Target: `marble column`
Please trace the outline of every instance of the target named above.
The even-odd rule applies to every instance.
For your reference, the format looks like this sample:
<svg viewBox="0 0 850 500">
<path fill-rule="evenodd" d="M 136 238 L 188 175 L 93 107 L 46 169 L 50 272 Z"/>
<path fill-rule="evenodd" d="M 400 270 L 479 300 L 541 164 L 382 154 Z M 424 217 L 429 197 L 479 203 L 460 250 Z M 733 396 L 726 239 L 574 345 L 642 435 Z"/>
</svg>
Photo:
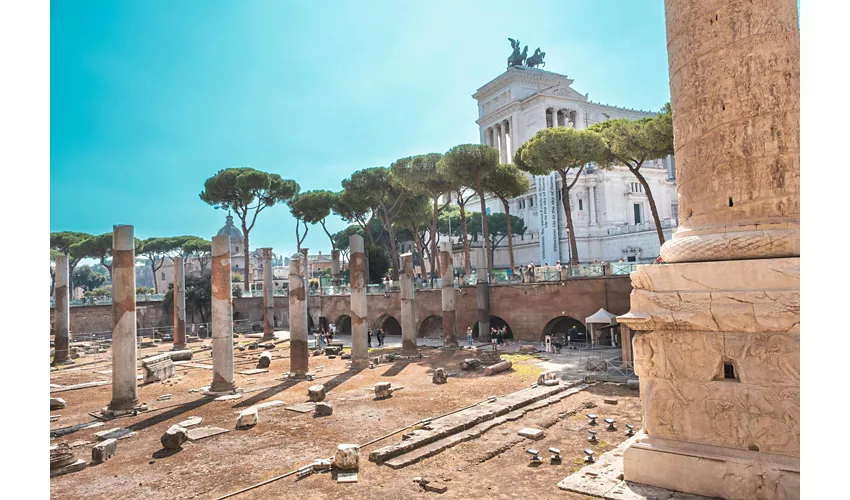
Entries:
<svg viewBox="0 0 850 500">
<path fill-rule="evenodd" d="M 367 341 L 368 315 L 367 302 L 367 285 L 365 277 L 366 262 L 363 236 L 353 235 L 350 238 L 350 261 L 349 265 L 350 275 L 350 311 L 352 334 L 352 369 L 365 369 L 369 364 Z"/>
<path fill-rule="evenodd" d="M 307 308 L 308 284 L 306 266 L 307 261 L 302 254 L 295 253 L 290 259 L 289 286 L 289 292 L 290 356 L 290 376 L 297 377 L 302 377 L 307 374 L 309 367 L 308 334 L 308 312 Z"/>
<path fill-rule="evenodd" d="M 186 325 L 185 302 L 185 273 L 184 260 L 181 256 L 173 259 L 174 276 L 173 299 L 173 323 L 174 327 L 173 336 L 173 350 L 181 350 L 186 348 Z"/>
<path fill-rule="evenodd" d="M 104 413 L 117 415 L 131 412 L 138 401 L 136 373 L 137 351 L 136 326 L 135 246 L 134 228 L 130 225 L 115 225 L 113 229 L 112 262 L 112 309 L 113 321 L 112 344 L 112 398 Z"/>
<path fill-rule="evenodd" d="M 212 238 L 211 281 L 212 294 L 211 309 L 211 325 L 213 372 L 213 380 L 206 394 L 217 395 L 238 392 L 234 379 L 233 324 L 232 286 L 231 281 L 231 253 L 229 235 L 220 235 Z"/>
<path fill-rule="evenodd" d="M 454 269 L 452 255 L 452 243 L 447 241 L 440 243 L 442 286 L 442 294 L 441 298 L 443 341 L 443 348 L 458 348 L 456 325 L 456 294 L 454 286 Z"/>
<path fill-rule="evenodd" d="M 409 355 L 414 355 L 417 351 L 417 346 L 416 341 L 417 335 L 415 311 L 415 292 L 413 278 L 413 257 L 411 253 L 400 254 L 401 267 L 400 280 L 400 296 L 402 339 L 402 354 Z"/>
<path fill-rule="evenodd" d="M 513 155 L 518 147 L 517 136 L 514 124 L 513 116 L 508 118 L 509 128 L 509 143 L 510 145 L 509 150 L 510 152 L 507 163 L 513 163 Z"/>
<path fill-rule="evenodd" d="M 640 266 L 632 275 L 631 311 L 618 319 L 634 331 L 634 368 L 639 377 L 646 435 L 624 451 L 625 480 L 711 497 L 767 499 L 800 498 L 800 415 L 799 98 L 800 71 L 798 14 L 795 0 L 728 0 L 708 6 L 695 0 L 667 0 L 665 4 L 680 222 L 675 235 L 661 247 L 663 266 Z"/>
<path fill-rule="evenodd" d="M 340 286 L 342 281 L 340 277 L 340 250 L 332 250 L 331 256 L 332 260 L 331 268 L 332 280 L 332 286 L 336 287 Z"/>
<path fill-rule="evenodd" d="M 308 320 L 308 336 L 310 332 L 309 329 L 309 319 L 311 314 L 310 307 L 310 279 L 312 275 L 310 268 L 308 253 L 310 248 L 302 247 L 300 251 L 304 259 L 304 273 L 306 284 L 306 293 L 305 297 L 307 310 Z"/>
<path fill-rule="evenodd" d="M 481 258 L 479 267 L 477 271 L 477 299 L 478 309 L 479 341 L 490 341 L 490 307 L 489 294 L 488 271 L 486 250 L 483 248 L 478 249 Z"/>
<path fill-rule="evenodd" d="M 595 187 L 595 185 L 588 186 L 588 199 L 590 223 L 592 225 L 596 225 L 597 223 L 596 205 L 595 200 Z"/>
<path fill-rule="evenodd" d="M 58 255 L 55 259 L 54 306 L 54 357 L 52 365 L 67 364 L 73 363 L 69 358 L 69 272 L 68 255 Z"/>
<path fill-rule="evenodd" d="M 507 163 L 508 148 L 507 150 L 507 137 L 506 130 L 505 121 L 501 121 L 499 124 L 500 130 L 500 163 Z"/>
<path fill-rule="evenodd" d="M 272 248 L 261 248 L 263 257 L 263 301 L 264 311 L 263 334 L 263 340 L 272 340 L 275 338 L 274 333 L 274 298 L 273 293 L 274 289 L 273 274 L 273 262 L 272 264 L 273 255 Z"/>
</svg>

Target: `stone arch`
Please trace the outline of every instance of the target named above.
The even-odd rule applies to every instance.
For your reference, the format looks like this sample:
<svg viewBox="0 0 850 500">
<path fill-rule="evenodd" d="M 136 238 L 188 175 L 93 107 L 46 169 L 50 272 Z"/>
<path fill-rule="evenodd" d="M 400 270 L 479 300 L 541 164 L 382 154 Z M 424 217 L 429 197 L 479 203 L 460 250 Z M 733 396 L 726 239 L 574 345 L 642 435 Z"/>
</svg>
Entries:
<svg viewBox="0 0 850 500">
<path fill-rule="evenodd" d="M 442 330 L 442 317 L 437 315 L 430 315 L 422 321 L 418 329 L 417 336 L 419 338 L 428 338 L 437 339 L 442 338 L 443 331 Z"/>
<path fill-rule="evenodd" d="M 336 333 L 342 335 L 351 335 L 352 331 L 351 317 L 347 314 L 343 314 L 338 317 L 334 322 L 336 329 Z"/>
<path fill-rule="evenodd" d="M 382 328 L 387 336 L 401 336 L 401 326 L 398 320 L 389 314 L 385 314 L 381 316 L 373 323 L 372 330 L 374 334 L 378 328 Z"/>
<path fill-rule="evenodd" d="M 314 322 L 312 316 L 308 314 L 308 332 L 313 332 L 314 328 Z"/>
<path fill-rule="evenodd" d="M 505 338 L 510 339 L 514 338 L 513 332 L 509 324 L 502 318 L 497 316 L 491 315 L 490 318 L 490 327 L 500 328 L 503 326 L 507 327 L 506 334 Z M 478 339 L 479 333 L 478 331 L 479 327 L 479 323 L 480 322 L 476 321 L 472 328 L 473 330 L 473 337 Z M 457 333 L 460 336 L 465 336 L 465 331 Z"/>
<path fill-rule="evenodd" d="M 587 330 L 585 325 L 579 320 L 569 316 L 558 316 L 549 321 L 544 327 L 540 335 L 540 340 L 543 341 L 546 335 L 551 335 L 556 338 L 560 338 L 567 335 L 570 328 L 574 325 L 579 335 L 568 340 L 574 341 L 583 341 L 587 339 Z"/>
</svg>

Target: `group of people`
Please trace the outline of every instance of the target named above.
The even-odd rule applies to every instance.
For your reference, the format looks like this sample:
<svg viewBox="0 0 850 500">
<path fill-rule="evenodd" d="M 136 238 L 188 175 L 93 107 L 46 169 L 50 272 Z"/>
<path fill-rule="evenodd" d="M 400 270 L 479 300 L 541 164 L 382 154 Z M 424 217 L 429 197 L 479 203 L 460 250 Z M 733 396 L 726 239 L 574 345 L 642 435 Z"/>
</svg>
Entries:
<svg viewBox="0 0 850 500">
<path fill-rule="evenodd" d="M 313 332 L 316 341 L 316 345 L 319 347 L 327 345 L 333 340 L 333 337 L 336 333 L 336 326 L 334 323 L 330 323 L 327 328 L 323 327 Z"/>
<path fill-rule="evenodd" d="M 386 335 L 385 331 L 380 327 L 376 332 L 376 338 L 378 346 L 383 346 Z M 371 327 L 367 329 L 367 346 L 372 348 L 372 331 Z"/>
</svg>

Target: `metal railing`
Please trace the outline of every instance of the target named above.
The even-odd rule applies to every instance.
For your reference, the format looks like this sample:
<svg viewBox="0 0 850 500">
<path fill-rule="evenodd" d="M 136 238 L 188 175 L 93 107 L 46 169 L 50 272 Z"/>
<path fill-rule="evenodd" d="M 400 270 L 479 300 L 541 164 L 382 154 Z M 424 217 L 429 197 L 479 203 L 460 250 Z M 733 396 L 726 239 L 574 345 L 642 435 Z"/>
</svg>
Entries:
<svg viewBox="0 0 850 500">
<path fill-rule="evenodd" d="M 630 225 L 626 224 L 621 226 L 613 227 L 607 229 L 607 235 L 617 235 L 648 231 L 654 231 L 656 228 L 654 221 L 648 221 L 642 223 Z M 667 229 L 677 227 L 677 223 L 676 219 L 669 218 L 661 220 L 661 225 L 662 229 Z"/>
</svg>

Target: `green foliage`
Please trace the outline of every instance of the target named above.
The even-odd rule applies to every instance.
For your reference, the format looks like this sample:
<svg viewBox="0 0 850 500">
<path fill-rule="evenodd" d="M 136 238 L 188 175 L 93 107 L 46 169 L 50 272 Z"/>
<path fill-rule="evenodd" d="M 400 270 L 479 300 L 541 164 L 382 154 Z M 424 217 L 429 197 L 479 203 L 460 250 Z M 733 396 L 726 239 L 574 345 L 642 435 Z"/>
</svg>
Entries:
<svg viewBox="0 0 850 500">
<path fill-rule="evenodd" d="M 508 235 L 507 224 L 508 219 L 504 213 L 493 213 L 487 217 L 489 236 L 492 248 L 496 248 Z M 481 214 L 477 211 L 468 216 L 467 224 L 469 234 L 478 235 L 482 234 L 481 228 L 482 224 L 481 219 Z M 523 235 L 527 230 L 524 220 L 516 216 L 511 215 L 510 217 L 512 234 L 517 235 Z"/>
<path fill-rule="evenodd" d="M 50 247 L 51 249 L 67 255 L 73 259 L 77 259 L 84 257 L 84 256 L 75 255 L 71 248 L 76 244 L 93 236 L 89 233 L 64 231 L 62 232 L 50 232 Z"/>
<path fill-rule="evenodd" d="M 74 279 L 73 279 L 75 286 L 83 288 L 84 292 L 89 292 L 102 286 L 106 282 L 106 278 L 104 275 L 94 272 L 90 266 L 86 265 L 77 268 L 73 274 Z"/>
<path fill-rule="evenodd" d="M 599 159 L 604 155 L 605 147 L 601 135 L 591 129 L 581 130 L 564 127 L 542 129 L 537 132 L 533 138 L 518 148 L 514 156 L 514 164 L 520 169 L 535 175 L 547 175 L 553 171 L 558 171 L 564 176 L 572 169 L 582 169 L 585 164 Z"/>
<path fill-rule="evenodd" d="M 185 276 L 185 297 L 187 312 L 193 316 L 196 312 L 200 314 L 202 323 L 207 321 L 207 315 L 211 309 L 211 276 L 207 274 L 202 276 L 190 275 Z M 163 306 L 167 314 L 172 314 L 173 310 L 173 283 L 170 283 L 163 300 Z"/>
<path fill-rule="evenodd" d="M 425 194 L 432 198 L 436 198 L 443 194 L 450 192 L 454 187 L 454 183 L 443 173 L 438 170 L 437 166 L 442 157 L 440 153 L 430 153 L 398 159 L 390 165 L 390 176 L 392 182 L 412 192 Z"/>
<path fill-rule="evenodd" d="M 87 291 L 84 293 L 84 297 L 89 298 L 98 298 L 109 297 L 112 293 L 112 289 L 111 285 L 106 286 Z"/>
<path fill-rule="evenodd" d="M 326 225 L 326 220 L 337 203 L 338 194 L 327 190 L 314 190 L 294 195 L 288 203 L 292 215 L 296 218 L 297 222 L 305 224 L 305 238 L 307 233 L 306 228 L 307 224 L 314 225 L 319 223 L 328 237 L 332 245 L 332 249 L 336 249 L 334 238 L 328 231 Z M 296 230 L 296 235 L 298 239 L 299 248 L 303 240 L 300 236 L 299 227 L 297 223 Z"/>
<path fill-rule="evenodd" d="M 344 229 L 333 234 L 332 237 L 334 241 L 334 247 L 342 251 L 346 251 L 350 248 L 349 237 L 356 234 L 363 236 L 364 233 L 362 228 L 355 224 L 352 224 Z"/>
<path fill-rule="evenodd" d="M 136 294 L 138 295 L 142 295 L 151 294 L 155 293 L 155 289 L 148 287 L 143 286 L 141 287 L 137 287 L 136 290 Z M 173 288 L 173 284 L 169 284 L 169 289 Z"/>
<path fill-rule="evenodd" d="M 235 283 L 242 282 L 243 278 L 242 274 L 237 273 L 233 272 L 231 274 L 231 279 L 232 283 Z"/>
<path fill-rule="evenodd" d="M 233 298 L 242 298 L 243 296 L 243 291 L 240 287 L 234 286 L 232 288 L 232 294 Z"/>
<path fill-rule="evenodd" d="M 530 189 L 531 184 L 527 176 L 517 167 L 511 164 L 499 164 L 483 178 L 483 185 L 486 191 L 492 193 L 506 203 L 509 199 L 521 196 Z"/>
<path fill-rule="evenodd" d="M 254 217 L 265 208 L 287 200 L 299 191 L 299 186 L 294 180 L 284 179 L 279 175 L 260 171 L 249 167 L 240 167 L 220 170 L 216 175 L 207 179 L 204 185 L 204 189 L 199 195 L 201 200 L 215 207 L 233 211 L 244 222 L 250 211 L 255 210 Z"/>
<path fill-rule="evenodd" d="M 368 257 L 369 278 L 371 284 L 380 284 L 390 269 L 391 267 L 391 262 L 385 251 L 380 247 L 376 245 L 371 245 L 367 247 Z"/>
</svg>

